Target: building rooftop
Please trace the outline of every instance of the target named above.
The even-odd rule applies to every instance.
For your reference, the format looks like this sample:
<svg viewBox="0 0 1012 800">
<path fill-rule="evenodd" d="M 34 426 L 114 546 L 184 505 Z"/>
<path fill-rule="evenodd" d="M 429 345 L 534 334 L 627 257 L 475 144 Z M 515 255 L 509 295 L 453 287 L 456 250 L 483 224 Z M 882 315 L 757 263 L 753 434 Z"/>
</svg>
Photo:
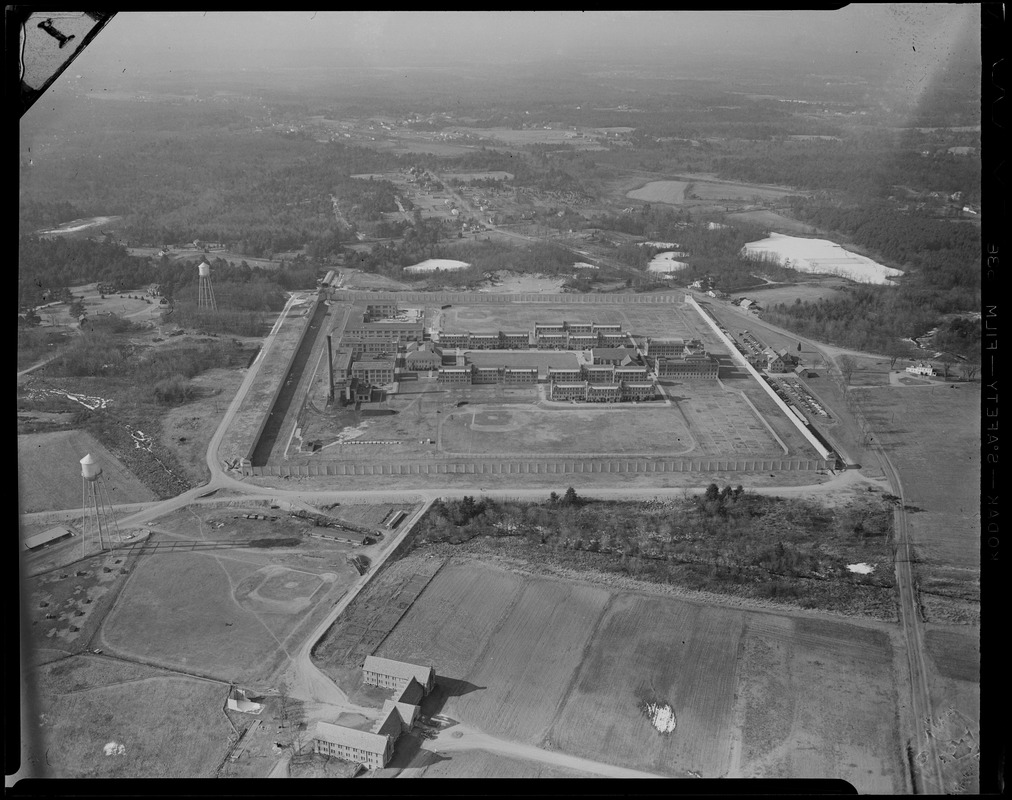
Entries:
<svg viewBox="0 0 1012 800">
<path fill-rule="evenodd" d="M 421 684 L 427 684 L 433 674 L 433 668 L 374 656 L 367 656 L 363 665 L 363 670 L 403 679 L 415 678 Z"/>
<path fill-rule="evenodd" d="M 390 741 L 390 737 L 386 735 L 359 730 L 321 721 L 316 724 L 313 737 L 339 745 L 344 745 L 380 755 L 385 753 Z"/>
</svg>

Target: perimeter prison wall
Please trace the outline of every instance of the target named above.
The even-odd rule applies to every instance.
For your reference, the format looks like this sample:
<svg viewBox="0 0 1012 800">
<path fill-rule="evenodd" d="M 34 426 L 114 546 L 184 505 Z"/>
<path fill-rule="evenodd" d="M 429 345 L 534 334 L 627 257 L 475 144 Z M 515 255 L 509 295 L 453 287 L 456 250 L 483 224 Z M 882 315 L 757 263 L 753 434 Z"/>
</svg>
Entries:
<svg viewBox="0 0 1012 800">
<path fill-rule="evenodd" d="M 451 304 L 471 305 L 476 304 L 529 303 L 556 304 L 681 304 L 684 296 L 678 293 L 648 294 L 572 294 L 564 293 L 552 294 L 530 293 L 436 292 L 380 292 L 349 290 L 333 291 L 331 299 L 336 302 L 348 302 L 361 301 L 436 304 L 440 305 Z"/>
<path fill-rule="evenodd" d="M 286 477 L 369 476 L 471 474 L 478 475 L 534 474 L 586 474 L 591 473 L 646 474 L 688 472 L 766 472 L 789 471 L 823 471 L 835 468 L 835 463 L 824 459 L 664 460 L 562 460 L 489 461 L 378 463 L 281 464 L 258 467 L 243 465 L 242 472 L 243 476 Z"/>
</svg>

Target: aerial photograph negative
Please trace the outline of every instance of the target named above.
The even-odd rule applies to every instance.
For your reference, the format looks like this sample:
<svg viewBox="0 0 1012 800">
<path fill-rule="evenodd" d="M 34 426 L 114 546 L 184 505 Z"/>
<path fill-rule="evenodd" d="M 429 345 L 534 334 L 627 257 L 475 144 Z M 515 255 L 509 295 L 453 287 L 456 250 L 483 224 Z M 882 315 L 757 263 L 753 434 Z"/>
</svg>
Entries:
<svg viewBox="0 0 1012 800">
<path fill-rule="evenodd" d="M 9 629 L 19 628 L 7 792 L 39 793 L 51 779 L 99 780 L 112 793 L 138 779 L 231 780 L 234 794 L 262 778 L 601 779 L 682 792 L 720 780 L 717 791 L 761 791 L 801 779 L 814 792 L 973 794 L 989 791 L 981 723 L 982 403 L 989 395 L 983 271 L 982 75 L 989 4 L 867 4 L 794 11 L 243 11 L 81 12 L 7 8 L 8 31 L 19 31 L 17 431 L 18 551 Z"/>
</svg>

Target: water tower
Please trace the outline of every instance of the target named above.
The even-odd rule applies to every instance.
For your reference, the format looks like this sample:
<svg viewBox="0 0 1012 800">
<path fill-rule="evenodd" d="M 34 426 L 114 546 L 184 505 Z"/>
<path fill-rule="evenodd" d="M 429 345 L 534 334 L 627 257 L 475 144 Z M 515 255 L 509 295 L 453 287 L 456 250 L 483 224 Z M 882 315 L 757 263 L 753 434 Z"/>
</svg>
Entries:
<svg viewBox="0 0 1012 800">
<path fill-rule="evenodd" d="M 202 261 L 198 268 L 198 308 L 216 311 L 216 303 L 214 297 L 210 273 L 210 266 L 206 261 Z"/>
<path fill-rule="evenodd" d="M 89 539 L 93 541 L 97 536 L 101 550 L 112 544 L 114 532 L 116 540 L 120 539 L 112 512 L 107 490 L 100 465 L 90 453 L 80 460 L 82 479 L 83 508 L 86 514 L 82 539 L 82 546 L 86 552 Z"/>
</svg>

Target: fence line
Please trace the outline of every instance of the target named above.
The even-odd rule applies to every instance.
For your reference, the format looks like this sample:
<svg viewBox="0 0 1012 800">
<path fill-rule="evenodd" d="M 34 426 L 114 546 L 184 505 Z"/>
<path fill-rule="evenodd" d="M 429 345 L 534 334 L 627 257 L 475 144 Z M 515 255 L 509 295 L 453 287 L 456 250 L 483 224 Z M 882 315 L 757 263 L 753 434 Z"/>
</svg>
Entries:
<svg viewBox="0 0 1012 800">
<path fill-rule="evenodd" d="M 675 304 L 684 302 L 684 295 L 677 293 L 651 294 L 552 294 L 530 293 L 432 292 L 379 292 L 355 290 L 335 290 L 330 297 L 336 302 L 367 301 L 393 301 L 407 303 L 462 304 L 467 305 L 493 303 L 595 304 Z"/>
<path fill-rule="evenodd" d="M 242 464 L 243 476 L 270 477 L 313 477 L 468 474 L 481 475 L 525 474 L 648 473 L 697 472 L 705 473 L 722 472 L 757 472 L 816 471 L 833 469 L 836 464 L 824 459 L 750 459 L 650 460 L 604 459 L 568 460 L 440 461 L 385 463 L 323 463 L 270 465 L 261 467 Z"/>
</svg>

